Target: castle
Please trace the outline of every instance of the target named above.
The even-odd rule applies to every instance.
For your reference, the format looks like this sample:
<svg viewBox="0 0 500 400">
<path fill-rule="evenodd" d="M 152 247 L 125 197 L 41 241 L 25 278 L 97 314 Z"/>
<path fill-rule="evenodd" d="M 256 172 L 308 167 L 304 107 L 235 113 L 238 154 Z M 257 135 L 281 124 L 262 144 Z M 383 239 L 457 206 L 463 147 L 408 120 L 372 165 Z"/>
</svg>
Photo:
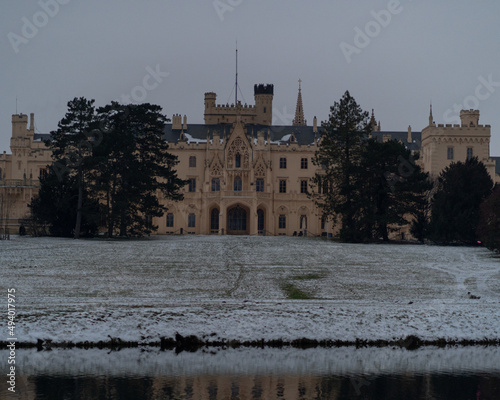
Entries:
<svg viewBox="0 0 500 400">
<path fill-rule="evenodd" d="M 324 218 L 307 194 L 310 190 L 321 190 L 311 187 L 312 178 L 321 170 L 311 163 L 322 135 L 315 116 L 312 126 L 308 126 L 304 116 L 300 80 L 295 116 L 291 125 L 273 125 L 273 105 L 274 85 L 254 85 L 254 105 L 243 105 L 238 100 L 235 104 L 217 105 L 215 92 L 205 93 L 204 124 L 188 124 L 186 116 L 173 115 L 171 123 L 165 126 L 165 137 L 171 153 L 178 157 L 177 175 L 189 182 L 184 189 L 184 200 L 180 202 L 165 202 L 169 209 L 163 217 L 154 221 L 160 234 L 204 234 L 323 235 L 330 235 L 338 229 L 332 222 Z M 436 177 L 449 163 L 476 156 L 485 164 L 494 182 L 499 181 L 500 177 L 495 170 L 497 161 L 489 155 L 491 129 L 489 125 L 479 125 L 479 110 L 461 110 L 461 125 L 435 125 L 430 107 L 429 124 L 421 132 L 405 131 L 382 131 L 372 112 L 372 137 L 379 141 L 398 140 L 413 152 L 421 152 L 419 163 L 426 172 Z M 51 162 L 50 152 L 42 141 L 50 135 L 34 133 L 34 115 L 31 114 L 29 128 L 26 114 L 12 115 L 11 154 L 0 154 L 0 230 L 16 233 L 19 227 L 19 220 L 28 214 L 28 203 L 38 192 L 39 178 Z"/>
</svg>

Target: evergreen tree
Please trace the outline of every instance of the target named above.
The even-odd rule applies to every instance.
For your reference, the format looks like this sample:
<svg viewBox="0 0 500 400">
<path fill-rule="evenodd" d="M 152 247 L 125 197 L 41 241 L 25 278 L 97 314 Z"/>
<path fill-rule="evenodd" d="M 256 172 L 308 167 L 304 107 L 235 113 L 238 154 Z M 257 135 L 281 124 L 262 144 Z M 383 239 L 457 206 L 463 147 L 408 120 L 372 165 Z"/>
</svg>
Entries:
<svg viewBox="0 0 500 400">
<path fill-rule="evenodd" d="M 492 194 L 486 198 L 480 206 L 480 218 L 477 230 L 478 237 L 488 249 L 498 252 L 500 251 L 500 186 L 496 186 Z"/>
<path fill-rule="evenodd" d="M 425 196 L 432 186 L 428 179 L 428 174 L 422 172 L 419 166 L 415 163 L 410 151 L 401 143 L 393 140 L 382 143 L 372 140 L 367 141 L 361 160 L 360 169 L 358 208 L 358 219 L 361 233 L 364 240 L 380 239 L 388 242 L 390 231 L 408 224 L 417 217 L 421 204 L 425 202 Z"/>
<path fill-rule="evenodd" d="M 52 150 L 52 156 L 54 160 L 52 168 L 60 180 L 67 179 L 71 181 L 75 180 L 78 190 L 75 219 L 74 220 L 74 237 L 79 239 L 81 228 L 83 206 L 83 199 L 89 172 L 92 168 L 92 151 L 94 146 L 98 144 L 100 137 L 95 127 L 95 115 L 94 100 L 90 100 L 80 97 L 68 102 L 68 111 L 58 124 L 58 130 L 51 132 L 51 137 L 47 144 Z M 69 177 L 64 176 L 69 173 Z"/>
<path fill-rule="evenodd" d="M 340 233 L 340 239 L 347 241 L 359 241 L 360 237 L 356 219 L 358 206 L 357 202 L 360 196 L 359 185 L 359 172 L 361 156 L 367 135 L 371 128 L 369 123 L 368 112 L 362 110 L 347 90 L 342 98 L 331 107 L 328 123 L 324 124 L 324 129 L 319 148 L 313 160 L 314 164 L 322 167 L 323 172 L 315 176 L 313 183 L 323 188 L 322 192 L 312 196 L 316 204 L 323 210 L 323 215 L 334 218 L 340 216 L 342 227 Z"/>
<path fill-rule="evenodd" d="M 186 182 L 178 178 L 174 167 L 178 162 L 176 157 L 168 153 L 168 145 L 163 138 L 166 117 L 161 114 L 161 107 L 149 104 L 131 105 L 122 105 L 115 102 L 98 110 L 99 116 L 103 130 L 103 139 L 101 144 L 95 148 L 95 160 L 97 164 L 93 175 L 94 189 L 99 194 L 105 210 L 108 236 L 113 236 L 117 229 L 120 236 L 149 234 L 158 228 L 151 223 L 153 217 L 161 217 L 167 208 L 158 201 L 158 194 L 162 193 L 167 200 L 182 200 L 180 189 Z"/>
<path fill-rule="evenodd" d="M 49 232 L 52 236 L 69 237 L 74 237 L 75 221 L 78 209 L 79 195 L 80 190 L 77 175 L 73 175 L 68 172 L 58 173 L 51 169 L 48 174 L 40 179 L 40 187 L 38 196 L 33 199 L 29 205 L 31 212 L 31 217 L 35 225 L 40 226 L 48 226 Z M 88 237 L 96 234 L 98 225 L 99 211 L 99 205 L 97 201 L 89 198 L 87 191 L 85 189 L 82 200 L 83 210 L 81 224 L 81 234 Z"/>
<path fill-rule="evenodd" d="M 451 163 L 440 175 L 437 182 L 438 188 L 432 202 L 431 217 L 428 237 L 434 241 L 444 243 L 457 243 L 474 244 L 477 240 L 476 228 L 479 221 L 479 205 L 492 192 L 493 182 L 484 165 L 475 157 L 463 162 Z"/>
</svg>

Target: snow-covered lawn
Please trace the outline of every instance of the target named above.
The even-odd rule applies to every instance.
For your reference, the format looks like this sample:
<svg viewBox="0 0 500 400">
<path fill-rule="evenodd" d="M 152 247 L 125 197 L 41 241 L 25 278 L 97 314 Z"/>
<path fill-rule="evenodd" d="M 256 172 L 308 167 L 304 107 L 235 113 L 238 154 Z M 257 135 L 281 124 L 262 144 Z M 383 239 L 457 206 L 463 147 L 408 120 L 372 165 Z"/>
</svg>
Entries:
<svg viewBox="0 0 500 400">
<path fill-rule="evenodd" d="M 413 334 L 425 339 L 500 339 L 500 259 L 484 248 L 474 248 L 404 245 L 363 245 L 341 244 L 311 238 L 204 236 L 175 236 L 136 240 L 81 240 L 15 237 L 11 241 L 0 241 L 0 289 L 7 301 L 7 288 L 16 288 L 17 323 L 16 331 L 19 342 L 36 342 L 38 338 L 72 342 L 108 340 L 108 335 L 131 341 L 154 341 L 163 336 L 172 337 L 177 333 L 201 336 L 215 333 L 214 338 L 246 340 L 307 338 L 340 340 L 401 338 Z M 289 299 L 286 285 L 300 291 L 307 299 Z M 5 337 L 7 320 L 2 318 L 0 328 Z M 468 299 L 467 291 L 482 298 Z"/>
</svg>

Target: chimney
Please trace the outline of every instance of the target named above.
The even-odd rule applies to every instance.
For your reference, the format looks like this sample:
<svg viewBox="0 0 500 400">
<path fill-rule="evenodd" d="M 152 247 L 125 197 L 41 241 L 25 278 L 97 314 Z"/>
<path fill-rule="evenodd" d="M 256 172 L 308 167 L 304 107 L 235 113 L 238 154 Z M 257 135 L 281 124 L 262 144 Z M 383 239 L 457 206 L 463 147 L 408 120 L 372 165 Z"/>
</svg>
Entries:
<svg viewBox="0 0 500 400">
<path fill-rule="evenodd" d="M 409 124 L 408 129 L 408 135 L 407 139 L 408 143 L 412 143 L 412 136 L 411 127 Z"/>
<path fill-rule="evenodd" d="M 182 129 L 185 131 L 187 131 L 187 117 L 185 114 L 183 120 L 183 125 Z"/>
<path fill-rule="evenodd" d="M 317 133 L 317 120 L 316 116 L 314 116 L 313 121 L 313 132 L 316 133 Z"/>
<path fill-rule="evenodd" d="M 34 132 L 34 113 L 30 113 L 30 126 L 29 130 L 33 132 Z"/>
</svg>

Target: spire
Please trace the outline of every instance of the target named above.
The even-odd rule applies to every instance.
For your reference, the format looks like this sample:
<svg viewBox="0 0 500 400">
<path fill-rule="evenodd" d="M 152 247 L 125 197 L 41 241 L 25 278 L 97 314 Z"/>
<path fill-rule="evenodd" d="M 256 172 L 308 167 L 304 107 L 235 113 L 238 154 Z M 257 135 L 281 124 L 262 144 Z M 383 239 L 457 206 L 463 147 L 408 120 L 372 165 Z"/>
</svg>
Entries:
<svg viewBox="0 0 500 400">
<path fill-rule="evenodd" d="M 292 123 L 293 126 L 305 126 L 306 122 L 304 118 L 303 106 L 302 102 L 301 89 L 301 79 L 299 79 L 299 88 L 296 108 L 295 117 Z"/>
<path fill-rule="evenodd" d="M 430 105 L 429 123 L 429 126 L 433 126 L 433 122 L 432 107 L 432 102 Z"/>
<path fill-rule="evenodd" d="M 374 114 L 374 110 L 372 107 L 372 110 L 370 122 L 371 127 L 372 131 L 376 131 L 377 129 L 377 123 Z"/>
</svg>

